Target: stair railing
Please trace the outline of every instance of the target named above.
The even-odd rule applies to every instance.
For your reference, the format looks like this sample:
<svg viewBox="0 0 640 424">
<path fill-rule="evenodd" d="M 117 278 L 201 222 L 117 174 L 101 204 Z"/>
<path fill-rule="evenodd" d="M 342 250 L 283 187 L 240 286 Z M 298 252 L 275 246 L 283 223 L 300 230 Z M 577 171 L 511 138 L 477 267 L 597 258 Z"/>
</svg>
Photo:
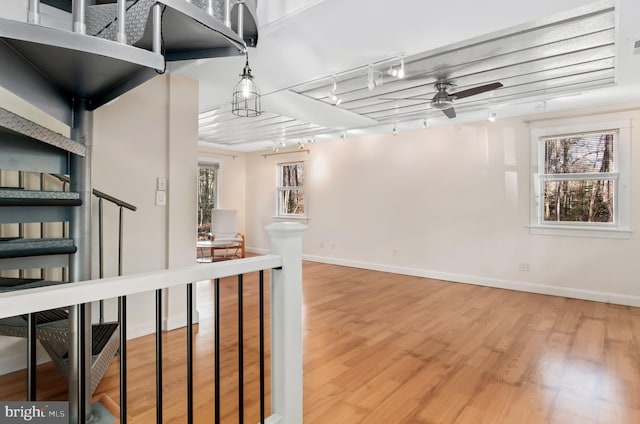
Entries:
<svg viewBox="0 0 640 424">
<path fill-rule="evenodd" d="M 98 190 L 93 189 L 92 193 L 98 200 L 98 248 L 99 270 L 99 278 L 104 278 L 104 219 L 104 200 L 118 207 L 118 258 L 117 262 L 118 276 L 123 275 L 123 252 L 124 230 L 124 209 L 135 212 L 137 207 L 124 201 Z M 104 301 L 100 299 L 99 308 L 99 320 L 100 324 L 104 323 Z M 53 175 L 54 177 L 63 182 L 65 189 L 70 180 L 66 175 Z"/>
<path fill-rule="evenodd" d="M 271 240 L 271 254 L 262 256 L 205 264 L 200 264 L 174 269 L 65 284 L 4 293 L 0 293 L 0 319 L 8 317 L 92 302 L 116 297 L 121 298 L 140 293 L 156 292 L 156 422 L 162 423 L 163 400 L 162 333 L 162 290 L 174 287 L 186 287 L 186 332 L 187 401 L 185 407 L 188 424 L 194 421 L 194 373 L 193 284 L 198 281 L 213 280 L 214 287 L 215 319 L 214 384 L 215 395 L 213 419 L 216 424 L 220 424 L 220 367 L 220 279 L 237 275 L 238 297 L 238 369 L 243 370 L 243 350 L 242 321 L 243 274 L 259 272 L 259 304 L 264 305 L 264 270 L 271 270 L 270 287 L 271 361 L 270 374 L 271 385 L 270 389 L 271 405 L 269 417 L 264 403 L 266 394 L 264 326 L 266 321 L 263 307 L 260 306 L 259 332 L 260 376 L 260 422 L 295 424 L 302 424 L 302 235 L 307 227 L 298 223 L 275 223 L 266 228 Z M 123 346 L 121 353 L 120 384 L 120 423 L 127 424 L 126 362 L 127 350 Z M 241 424 L 244 416 L 244 375 L 241 370 L 238 374 L 238 412 Z M 70 416 L 70 423 L 83 423 L 85 416 Z M 82 358 L 69 357 L 69 361 L 81 361 Z M 78 367 L 81 371 L 78 377 L 82 381 L 82 367 Z M 121 326 L 126 327 L 126 317 Z"/>
</svg>

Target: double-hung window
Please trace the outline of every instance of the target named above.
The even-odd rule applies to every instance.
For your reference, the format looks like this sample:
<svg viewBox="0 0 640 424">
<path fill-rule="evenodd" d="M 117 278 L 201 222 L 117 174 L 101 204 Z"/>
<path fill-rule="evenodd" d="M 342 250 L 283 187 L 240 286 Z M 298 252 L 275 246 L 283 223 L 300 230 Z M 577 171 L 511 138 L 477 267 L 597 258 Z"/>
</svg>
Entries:
<svg viewBox="0 0 640 424">
<path fill-rule="evenodd" d="M 304 183 L 305 179 L 305 166 L 304 162 L 291 162 L 278 164 L 277 204 L 277 216 L 284 218 L 299 218 L 304 219 L 306 215 Z"/>
<path fill-rule="evenodd" d="M 628 236 L 628 207 L 629 203 L 628 176 L 628 128 L 624 130 L 618 127 L 601 126 L 588 131 L 562 132 L 555 132 L 551 129 L 532 131 L 533 180 L 532 215 L 531 223 L 532 233 L 609 237 L 621 237 Z"/>
</svg>

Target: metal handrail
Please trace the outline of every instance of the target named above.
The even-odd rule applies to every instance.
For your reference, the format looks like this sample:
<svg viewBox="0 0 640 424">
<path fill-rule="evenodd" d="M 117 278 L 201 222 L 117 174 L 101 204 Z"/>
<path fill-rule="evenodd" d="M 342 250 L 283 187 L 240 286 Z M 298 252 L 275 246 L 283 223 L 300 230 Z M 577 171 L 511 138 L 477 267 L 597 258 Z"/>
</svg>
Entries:
<svg viewBox="0 0 640 424">
<path fill-rule="evenodd" d="M 137 207 L 128 203 L 96 189 L 93 189 L 92 192 L 96 197 L 104 199 L 120 207 L 128 209 L 132 211 L 136 211 Z M 54 174 L 50 174 L 59 180 L 63 182 L 70 183 L 70 179 L 67 175 Z"/>
</svg>

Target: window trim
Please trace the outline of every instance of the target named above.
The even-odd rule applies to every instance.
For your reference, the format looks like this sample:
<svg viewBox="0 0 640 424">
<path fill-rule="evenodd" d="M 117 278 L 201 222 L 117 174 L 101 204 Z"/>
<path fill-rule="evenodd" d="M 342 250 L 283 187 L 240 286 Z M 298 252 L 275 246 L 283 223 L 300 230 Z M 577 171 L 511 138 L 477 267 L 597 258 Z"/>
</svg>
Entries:
<svg viewBox="0 0 640 424">
<path fill-rule="evenodd" d="M 301 186 L 281 186 L 282 178 L 282 168 L 284 165 L 303 164 L 303 182 L 307 181 L 307 160 L 290 160 L 292 161 L 280 162 L 276 162 L 276 212 L 273 218 L 276 221 L 298 221 L 306 223 L 308 219 L 307 213 L 308 209 L 308 202 L 305 184 Z M 289 214 L 281 213 L 282 209 L 281 200 L 281 192 L 286 191 L 284 190 L 293 191 L 291 190 L 303 191 L 304 195 L 304 214 Z"/>
<path fill-rule="evenodd" d="M 627 119 L 567 124 L 568 120 L 556 121 L 552 123 L 530 125 L 531 168 L 530 207 L 530 234 L 537 235 L 552 235 L 605 238 L 629 238 L 631 234 L 631 216 L 630 212 L 631 200 L 630 184 L 631 164 L 631 120 Z M 616 188 L 614 195 L 614 218 L 612 223 L 562 222 L 544 221 L 544 213 L 542 199 L 542 182 L 552 180 L 589 180 L 614 179 Z M 543 147 L 545 138 L 573 134 L 603 132 L 616 131 L 614 154 L 615 171 L 606 174 L 596 173 L 573 174 L 549 177 L 543 173 L 545 168 Z"/>
</svg>

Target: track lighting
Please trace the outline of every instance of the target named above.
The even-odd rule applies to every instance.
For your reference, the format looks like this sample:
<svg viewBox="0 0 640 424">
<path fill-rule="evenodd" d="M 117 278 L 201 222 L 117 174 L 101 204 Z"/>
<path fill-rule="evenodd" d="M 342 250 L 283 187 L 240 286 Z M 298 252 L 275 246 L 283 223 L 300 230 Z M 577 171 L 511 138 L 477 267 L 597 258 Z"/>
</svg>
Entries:
<svg viewBox="0 0 640 424">
<path fill-rule="evenodd" d="M 368 67 L 367 80 L 367 87 L 369 91 L 371 91 L 375 88 L 374 73 L 374 69 L 373 65 L 370 64 Z"/>
<path fill-rule="evenodd" d="M 399 60 L 400 64 L 398 68 L 395 68 L 391 65 L 387 71 L 387 75 L 395 77 L 399 79 L 403 79 L 405 76 L 405 70 L 404 57 L 400 56 Z"/>
<path fill-rule="evenodd" d="M 405 69 L 404 58 L 402 57 L 400 57 L 400 67 L 397 72 L 397 78 L 402 79 L 405 77 Z"/>
<path fill-rule="evenodd" d="M 392 129 L 392 134 L 393 136 L 397 136 L 398 134 L 398 130 L 397 125 L 394 124 L 393 128 Z"/>
<path fill-rule="evenodd" d="M 304 143 L 303 145 L 302 141 L 298 141 L 298 143 L 297 144 L 299 149 L 303 149 L 304 147 Z"/>
<path fill-rule="evenodd" d="M 341 140 L 345 140 L 347 137 L 347 133 L 346 131 L 342 131 L 341 135 L 340 136 Z"/>
<path fill-rule="evenodd" d="M 342 101 L 342 99 L 336 95 L 337 85 L 335 74 L 332 78 L 332 88 L 330 92 L 329 98 L 333 104 L 334 103 L 337 107 Z"/>
<path fill-rule="evenodd" d="M 426 119 L 425 118 L 422 122 L 422 127 L 426 129 L 427 128 L 429 128 L 430 124 L 430 122 Z"/>
<path fill-rule="evenodd" d="M 314 144 L 315 142 L 315 136 L 314 136 L 308 140 L 308 144 Z"/>
<path fill-rule="evenodd" d="M 286 139 L 281 141 L 281 145 L 282 147 L 286 147 L 287 145 Z"/>
<path fill-rule="evenodd" d="M 496 113 L 492 111 L 490 111 L 488 115 L 487 121 L 492 122 L 492 123 L 496 121 Z"/>
<path fill-rule="evenodd" d="M 258 88 L 253 79 L 249 65 L 248 58 L 248 52 L 245 52 L 246 62 L 240 80 L 233 91 L 232 104 L 232 113 L 238 116 L 245 117 L 254 117 L 259 116 L 262 112 L 260 102 L 261 96 Z"/>
<path fill-rule="evenodd" d="M 367 80 L 367 87 L 369 91 L 372 91 L 375 87 L 383 84 L 383 75 L 381 71 L 376 71 L 373 64 L 368 65 Z"/>
</svg>

